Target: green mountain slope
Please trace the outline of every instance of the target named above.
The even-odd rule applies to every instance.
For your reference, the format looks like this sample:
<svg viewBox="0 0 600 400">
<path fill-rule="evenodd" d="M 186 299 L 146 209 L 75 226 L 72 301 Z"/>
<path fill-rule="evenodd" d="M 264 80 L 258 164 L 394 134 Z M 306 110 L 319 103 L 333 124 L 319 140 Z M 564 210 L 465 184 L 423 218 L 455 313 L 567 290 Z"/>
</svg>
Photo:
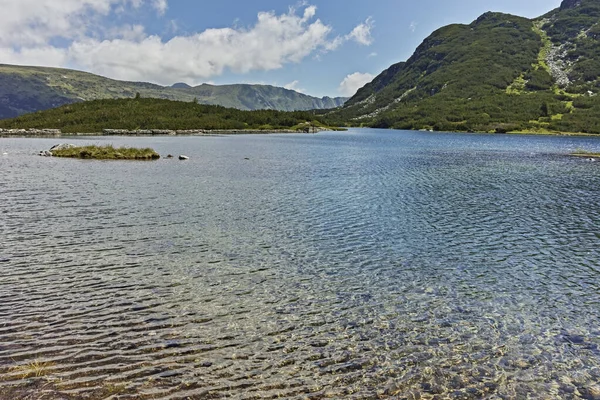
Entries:
<svg viewBox="0 0 600 400">
<path fill-rule="evenodd" d="M 206 105 L 186 102 L 147 98 L 135 98 L 131 99 L 113 99 L 95 100 L 70 104 L 48 110 L 31 113 L 14 118 L 0 121 L 0 129 L 59 129 L 64 133 L 94 133 L 101 132 L 105 129 L 142 130 L 195 130 L 199 129 L 216 130 L 263 130 L 267 131 L 280 129 L 303 130 L 313 127 L 323 127 L 322 119 L 314 116 L 313 111 L 301 111 L 289 112 L 273 110 L 258 110 L 248 111 L 214 105 Z"/>
<path fill-rule="evenodd" d="M 600 0 L 565 0 L 561 7 L 535 20 L 499 13 L 486 13 L 469 25 L 450 25 L 436 31 L 421 44 L 409 60 L 393 65 L 364 87 L 339 110 L 329 114 L 329 118 L 339 123 L 407 129 L 429 129 L 459 131 L 566 131 L 600 133 L 600 98 L 596 95 L 600 90 L 600 26 Z"/>
<path fill-rule="evenodd" d="M 184 101 L 195 101 L 202 104 L 220 105 L 245 110 L 270 109 L 287 111 L 334 108 L 342 105 L 347 98 L 317 98 L 282 88 L 265 85 L 231 85 L 223 86 L 203 85 L 196 87 L 191 87 L 185 84 L 175 84 L 170 88 L 148 83 L 118 81 L 79 71 L 52 68 L 0 65 L 0 119 L 18 116 L 26 113 L 44 110 L 75 102 L 102 99 L 133 98 L 138 92 L 142 97 Z"/>
</svg>

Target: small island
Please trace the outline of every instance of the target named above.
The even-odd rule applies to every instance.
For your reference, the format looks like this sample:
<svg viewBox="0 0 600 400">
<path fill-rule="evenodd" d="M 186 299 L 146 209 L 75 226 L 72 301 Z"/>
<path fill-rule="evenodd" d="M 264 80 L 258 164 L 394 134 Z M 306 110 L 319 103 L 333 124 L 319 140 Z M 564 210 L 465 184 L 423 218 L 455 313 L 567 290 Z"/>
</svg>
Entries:
<svg viewBox="0 0 600 400">
<path fill-rule="evenodd" d="M 156 151 L 150 148 L 132 148 L 124 147 L 116 148 L 111 145 L 101 146 L 92 145 L 86 146 L 63 145 L 59 145 L 52 148 L 47 154 L 54 157 L 73 158 L 85 159 L 108 160 L 156 160 L 161 157 Z"/>
</svg>

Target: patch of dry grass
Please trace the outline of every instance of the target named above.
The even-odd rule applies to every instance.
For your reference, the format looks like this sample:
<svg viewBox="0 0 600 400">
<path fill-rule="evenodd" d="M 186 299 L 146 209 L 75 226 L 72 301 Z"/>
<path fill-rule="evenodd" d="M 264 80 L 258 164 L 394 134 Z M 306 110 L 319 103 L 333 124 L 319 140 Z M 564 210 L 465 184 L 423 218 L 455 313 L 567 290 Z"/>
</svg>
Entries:
<svg viewBox="0 0 600 400">
<path fill-rule="evenodd" d="M 61 157 L 87 159 L 110 160 L 156 160 L 160 158 L 160 156 L 157 152 L 150 148 L 142 148 L 144 149 L 122 147 L 116 148 L 111 145 L 101 146 L 89 145 L 91 146 L 74 147 L 55 150 L 52 151 L 52 155 L 56 157 Z"/>
</svg>

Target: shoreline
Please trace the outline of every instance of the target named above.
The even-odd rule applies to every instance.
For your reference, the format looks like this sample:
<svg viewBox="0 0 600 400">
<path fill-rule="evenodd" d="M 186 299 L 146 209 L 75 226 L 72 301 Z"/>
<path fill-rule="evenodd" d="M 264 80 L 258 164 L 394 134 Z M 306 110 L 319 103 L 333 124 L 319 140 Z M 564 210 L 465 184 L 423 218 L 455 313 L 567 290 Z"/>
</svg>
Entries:
<svg viewBox="0 0 600 400">
<path fill-rule="evenodd" d="M 87 132 L 65 133 L 58 129 L 4 129 L 0 128 L 0 138 L 58 138 L 81 137 L 119 136 L 128 137 L 147 137 L 170 136 L 218 136 L 259 134 L 263 135 L 274 134 L 315 134 L 320 132 L 333 131 L 346 131 L 349 129 L 376 129 L 387 130 L 382 128 L 354 127 L 327 128 L 319 127 L 315 127 L 314 131 L 308 132 L 302 130 L 286 129 L 270 130 L 248 129 L 220 129 L 214 130 L 204 129 L 182 130 L 155 129 L 135 130 L 113 129 L 105 129 L 101 132 Z M 536 131 L 508 132 L 504 133 L 488 132 L 441 131 L 405 130 L 410 131 L 426 133 L 453 133 L 476 134 L 513 135 L 560 136 L 583 137 L 600 137 L 600 134 L 596 134 L 580 132 L 564 132 L 548 131 L 542 132 Z"/>
<path fill-rule="evenodd" d="M 335 131 L 335 128 L 322 128 L 316 127 L 312 132 L 290 129 L 268 130 L 249 129 L 247 130 L 209 130 L 205 129 L 187 130 L 173 130 L 159 129 L 139 130 L 105 129 L 101 132 L 87 132 L 65 133 L 58 129 L 0 129 L 0 138 L 50 138 L 73 137 L 86 137 L 113 136 L 136 137 L 173 136 L 208 136 L 231 135 L 258 134 L 312 134 L 324 131 Z"/>
<path fill-rule="evenodd" d="M 437 131 L 419 130 L 415 130 L 415 132 L 426 133 L 458 133 L 462 134 L 485 135 L 505 135 L 522 136 L 526 135 L 545 136 L 569 136 L 576 137 L 574 136 L 587 137 L 600 137 L 600 134 L 587 133 L 581 132 L 567 132 L 547 131 L 543 132 L 535 131 L 514 131 L 502 133 L 496 132 L 472 131 L 471 132 L 461 131 Z M 373 129 L 379 129 L 377 128 L 370 128 Z"/>
</svg>

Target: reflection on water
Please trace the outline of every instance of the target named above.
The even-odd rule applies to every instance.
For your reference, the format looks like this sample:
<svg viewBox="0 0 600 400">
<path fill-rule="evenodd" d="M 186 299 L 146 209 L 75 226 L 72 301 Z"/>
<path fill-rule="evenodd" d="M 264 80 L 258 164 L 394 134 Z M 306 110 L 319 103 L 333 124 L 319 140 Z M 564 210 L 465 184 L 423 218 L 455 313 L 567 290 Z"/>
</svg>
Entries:
<svg viewBox="0 0 600 400">
<path fill-rule="evenodd" d="M 600 149 L 596 139 L 378 132 L 366 130 L 327 134 L 192 138 L 98 138 L 90 141 L 153 147 L 163 154 L 190 154 L 190 162 L 163 160 L 152 163 L 83 161 L 35 157 L 36 151 L 50 147 L 56 140 L 1 139 L 0 146 L 0 199 L 0 399 L 24 398 L 35 393 L 46 399 L 191 399 L 452 398 L 600 399 L 600 165 L 562 156 L 575 148 Z"/>
</svg>

